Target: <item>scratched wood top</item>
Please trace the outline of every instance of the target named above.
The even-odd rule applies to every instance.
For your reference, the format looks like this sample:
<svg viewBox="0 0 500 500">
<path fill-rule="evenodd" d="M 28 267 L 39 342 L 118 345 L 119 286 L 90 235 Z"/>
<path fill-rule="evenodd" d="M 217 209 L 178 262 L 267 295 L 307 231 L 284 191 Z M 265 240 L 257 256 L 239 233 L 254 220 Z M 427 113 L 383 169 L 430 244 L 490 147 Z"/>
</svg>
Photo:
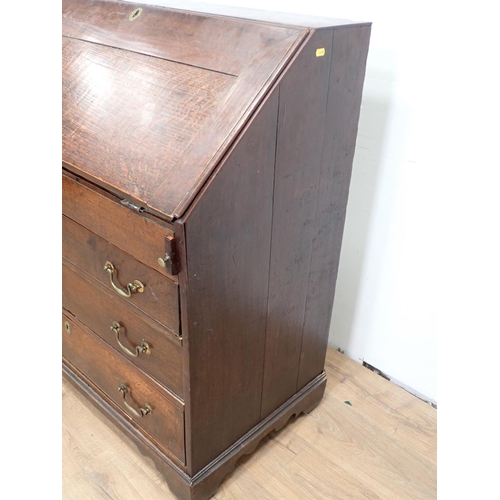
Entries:
<svg viewBox="0 0 500 500">
<path fill-rule="evenodd" d="M 63 167 L 169 220 L 181 216 L 256 107 L 308 34 L 309 29 L 276 25 L 109 0 L 63 0 Z M 140 6 L 142 10 L 135 20 L 129 21 L 130 14 Z"/>
</svg>

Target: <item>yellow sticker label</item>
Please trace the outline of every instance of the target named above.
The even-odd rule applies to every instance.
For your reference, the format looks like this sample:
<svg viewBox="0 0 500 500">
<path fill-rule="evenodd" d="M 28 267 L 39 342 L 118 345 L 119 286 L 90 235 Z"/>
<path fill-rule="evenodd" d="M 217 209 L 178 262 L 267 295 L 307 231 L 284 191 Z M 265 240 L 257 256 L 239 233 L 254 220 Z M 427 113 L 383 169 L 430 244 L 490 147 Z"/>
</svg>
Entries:
<svg viewBox="0 0 500 500">
<path fill-rule="evenodd" d="M 316 57 L 320 57 L 324 56 L 326 52 L 325 49 L 326 48 L 318 48 L 316 51 Z"/>
</svg>

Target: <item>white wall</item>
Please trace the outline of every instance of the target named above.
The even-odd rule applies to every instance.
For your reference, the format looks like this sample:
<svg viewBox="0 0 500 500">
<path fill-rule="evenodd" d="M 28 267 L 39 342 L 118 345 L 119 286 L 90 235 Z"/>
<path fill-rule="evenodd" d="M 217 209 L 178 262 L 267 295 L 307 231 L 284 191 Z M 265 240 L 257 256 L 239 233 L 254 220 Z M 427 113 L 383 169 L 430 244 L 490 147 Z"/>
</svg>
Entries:
<svg viewBox="0 0 500 500">
<path fill-rule="evenodd" d="M 312 0 L 301 2 L 278 0 L 214 0 L 217 4 L 300 13 L 373 22 L 352 181 L 329 342 L 353 358 L 366 361 L 429 399 L 436 400 L 436 312 L 432 289 L 433 285 L 424 269 L 434 269 L 435 256 L 430 229 L 436 208 L 429 194 L 429 179 L 435 178 L 426 152 L 428 124 L 430 116 L 426 88 L 428 53 L 425 32 L 429 28 L 423 3 L 418 12 L 411 10 L 405 2 L 390 1 L 342 0 L 331 2 Z M 171 6 L 176 0 L 165 0 Z M 179 6 L 188 4 L 178 1 Z M 161 0 L 152 1 L 161 5 Z"/>
<path fill-rule="evenodd" d="M 329 342 L 341 348 L 352 358 L 366 361 L 430 399 L 437 400 L 437 355 L 436 307 L 432 282 L 426 270 L 434 269 L 436 257 L 434 235 L 430 233 L 432 221 L 442 202 L 431 199 L 429 189 L 441 188 L 432 184 L 436 176 L 425 150 L 428 137 L 429 114 L 425 80 L 430 75 L 426 69 L 425 48 L 414 41 L 423 39 L 422 26 L 405 21 L 405 12 L 394 10 L 394 2 L 376 2 L 376 8 L 369 12 L 364 2 L 337 2 L 331 12 L 341 10 L 342 15 L 367 18 L 373 21 L 373 25 L 347 216 Z M 358 7 L 349 12 L 348 4 Z"/>
</svg>

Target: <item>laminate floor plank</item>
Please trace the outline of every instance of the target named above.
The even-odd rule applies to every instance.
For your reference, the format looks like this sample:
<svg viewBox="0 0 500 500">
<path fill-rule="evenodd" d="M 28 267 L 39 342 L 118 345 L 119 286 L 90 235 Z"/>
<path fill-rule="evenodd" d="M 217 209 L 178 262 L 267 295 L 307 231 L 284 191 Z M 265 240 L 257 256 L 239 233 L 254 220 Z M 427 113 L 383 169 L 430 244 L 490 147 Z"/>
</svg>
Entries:
<svg viewBox="0 0 500 500">
<path fill-rule="evenodd" d="M 405 447 L 392 440 L 382 429 L 378 428 L 361 416 L 355 414 L 349 406 L 333 399 L 327 408 L 323 408 L 324 414 L 318 412 L 310 416 L 317 421 L 316 428 L 301 426 L 297 429 L 297 433 L 311 444 L 305 451 L 313 450 L 326 461 L 338 463 L 344 470 L 385 499 L 404 500 L 414 500 L 425 497 L 427 493 L 436 489 L 435 466 L 425 459 L 412 451 L 410 447 Z M 326 446 L 322 443 L 331 443 L 331 446 Z"/>
<path fill-rule="evenodd" d="M 248 498 L 248 492 L 252 491 L 255 499 L 276 500 L 276 492 L 273 488 L 269 489 L 269 476 L 280 473 L 296 456 L 293 452 L 284 447 L 281 443 L 267 436 L 261 442 L 254 452 L 241 458 L 234 472 L 223 480 L 216 495 L 217 500 L 239 500 L 243 498 Z M 301 498 L 292 493 L 287 499 L 293 500 Z"/>
<path fill-rule="evenodd" d="M 273 432 L 263 440 L 253 453 L 242 458 L 233 472 L 223 480 L 214 500 L 428 500 L 436 499 L 436 450 L 437 410 L 340 353 L 328 348 L 326 369 L 328 380 L 324 399 L 309 415 L 293 418 L 280 432 Z M 63 500 L 89 499 L 138 500 L 174 499 L 165 481 L 155 468 L 151 460 L 143 456 L 131 441 L 112 425 L 67 380 L 63 380 Z"/>
<path fill-rule="evenodd" d="M 116 500 L 142 500 L 159 498 L 167 500 L 176 498 L 170 491 L 167 485 L 150 460 L 143 456 L 131 441 L 117 429 L 102 415 L 75 389 L 65 379 L 63 381 L 63 498 L 75 500 L 105 498 Z"/>
<path fill-rule="evenodd" d="M 390 433 L 393 439 L 401 443 L 411 443 L 411 448 L 420 453 L 435 464 L 437 460 L 436 437 L 436 410 L 427 404 L 402 389 L 396 390 L 394 384 L 377 375 L 368 376 L 367 369 L 338 352 L 331 350 L 327 359 L 326 368 L 330 387 L 329 394 L 339 401 L 350 401 L 353 411 Z"/>
</svg>

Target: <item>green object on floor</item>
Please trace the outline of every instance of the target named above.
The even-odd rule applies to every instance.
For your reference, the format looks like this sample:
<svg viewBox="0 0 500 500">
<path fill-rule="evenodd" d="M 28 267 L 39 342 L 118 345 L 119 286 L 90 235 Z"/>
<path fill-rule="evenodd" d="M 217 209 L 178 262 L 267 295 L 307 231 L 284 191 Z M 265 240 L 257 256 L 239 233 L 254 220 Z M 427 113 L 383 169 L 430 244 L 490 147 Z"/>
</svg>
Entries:
<svg viewBox="0 0 500 500">
<path fill-rule="evenodd" d="M 351 402 L 349 401 L 344 401 L 344 403 L 349 405 L 352 406 Z"/>
</svg>

